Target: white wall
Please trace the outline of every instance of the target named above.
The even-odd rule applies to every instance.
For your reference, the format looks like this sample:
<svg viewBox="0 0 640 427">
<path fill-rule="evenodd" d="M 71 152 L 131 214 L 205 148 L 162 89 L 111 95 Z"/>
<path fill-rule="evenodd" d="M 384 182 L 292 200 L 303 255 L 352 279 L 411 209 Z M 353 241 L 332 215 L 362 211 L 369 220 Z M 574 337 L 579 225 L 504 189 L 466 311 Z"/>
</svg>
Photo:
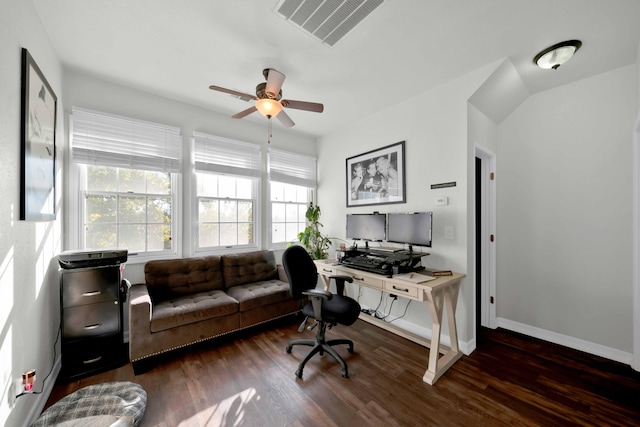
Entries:
<svg viewBox="0 0 640 427">
<path fill-rule="evenodd" d="M 347 213 L 434 211 L 433 247 L 428 251 L 431 255 L 423 258 L 423 265 L 450 269 L 463 273 L 468 273 L 467 238 L 467 198 L 468 154 L 467 131 L 467 100 L 490 73 L 492 69 L 482 69 L 395 106 L 320 139 L 319 146 L 319 203 L 322 209 L 321 221 L 324 225 L 324 232 L 332 237 L 345 238 L 345 218 Z M 406 145 L 406 203 L 346 208 L 346 158 L 404 140 Z M 470 338 L 472 322 L 473 281 L 468 277 L 463 279 L 457 311 L 459 336 L 464 345 Z M 395 323 L 423 336 L 430 336 L 430 322 L 425 307 L 419 304 L 412 304 L 409 308 L 406 317 Z M 381 296 L 378 292 L 364 289 L 360 301 L 362 305 L 375 308 Z M 407 301 L 400 299 L 394 305 L 391 318 L 402 315 Z M 457 182 L 455 187 L 431 190 L 430 185 L 446 182 Z M 444 240 L 444 226 L 453 226 L 454 240 Z M 448 206 L 435 206 L 435 198 L 447 196 L 450 202 Z M 350 295 L 357 295 L 357 290 L 351 289 Z"/>
<path fill-rule="evenodd" d="M 0 149 L 2 161 L 0 184 L 1 199 L 0 208 L 0 424 L 7 426 L 23 425 L 40 413 L 55 379 L 56 373 L 49 377 L 44 394 L 23 396 L 15 400 L 16 391 L 11 384 L 26 370 L 35 368 L 37 372 L 36 391 L 43 389 L 43 381 L 54 365 L 54 345 L 59 324 L 59 288 L 57 278 L 57 265 L 52 259 L 61 249 L 61 218 L 63 214 L 59 201 L 56 221 L 20 221 L 20 116 L 21 48 L 27 48 L 58 97 L 58 113 L 62 112 L 62 71 L 31 1 L 17 0 L 0 0 L 0 104 Z M 65 128 L 62 122 L 58 121 L 57 132 L 58 154 Z M 62 161 L 57 163 L 57 186 L 61 188 Z M 63 194 L 58 190 L 58 202 Z M 59 343 L 56 355 L 59 361 Z"/>
<path fill-rule="evenodd" d="M 501 124 L 498 131 L 497 210 L 498 223 L 497 256 L 497 314 L 502 325 L 531 332 L 537 330 L 570 340 L 589 349 L 597 348 L 604 355 L 629 362 L 632 349 L 633 316 L 632 311 L 632 131 L 637 109 L 637 76 L 635 66 L 628 66 L 532 96 Z"/>
</svg>

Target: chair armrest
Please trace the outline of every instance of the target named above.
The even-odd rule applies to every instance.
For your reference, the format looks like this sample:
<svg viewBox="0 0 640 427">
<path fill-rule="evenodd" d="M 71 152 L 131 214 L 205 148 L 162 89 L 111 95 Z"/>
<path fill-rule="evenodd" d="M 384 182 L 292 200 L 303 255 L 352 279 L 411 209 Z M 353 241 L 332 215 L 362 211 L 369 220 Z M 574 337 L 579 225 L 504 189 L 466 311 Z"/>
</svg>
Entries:
<svg viewBox="0 0 640 427">
<path fill-rule="evenodd" d="M 319 289 L 309 289 L 307 290 L 302 292 L 303 295 L 305 295 L 313 297 L 321 297 L 326 299 L 329 300 L 333 297 L 332 296 L 331 292 Z"/>
<path fill-rule="evenodd" d="M 308 289 L 310 290 L 303 291 L 302 294 L 311 297 L 311 301 L 314 313 L 313 317 L 317 320 L 322 320 L 322 304 L 324 300 L 329 300 L 334 296 L 329 292 L 324 290 L 318 289 Z"/>
<path fill-rule="evenodd" d="M 342 296 L 344 296 L 344 292 L 345 282 L 353 283 L 353 279 L 351 276 L 341 275 L 331 275 L 330 277 L 329 275 L 329 280 L 334 279 L 334 280 L 336 284 L 336 294 Z"/>
</svg>

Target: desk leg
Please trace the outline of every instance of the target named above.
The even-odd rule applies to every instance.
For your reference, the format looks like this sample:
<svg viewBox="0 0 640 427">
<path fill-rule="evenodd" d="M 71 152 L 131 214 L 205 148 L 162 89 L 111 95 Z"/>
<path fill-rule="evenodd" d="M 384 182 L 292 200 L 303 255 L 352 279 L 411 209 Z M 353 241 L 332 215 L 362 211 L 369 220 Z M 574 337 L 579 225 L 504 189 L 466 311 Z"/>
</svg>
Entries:
<svg viewBox="0 0 640 427">
<path fill-rule="evenodd" d="M 319 275 L 319 276 L 324 287 L 324 290 L 329 291 L 330 285 L 330 281 L 328 277 L 322 274 Z"/>
<path fill-rule="evenodd" d="M 460 283 L 459 281 L 448 288 L 433 292 L 426 292 L 427 300 L 433 323 L 431 343 L 428 366 L 427 370 L 423 377 L 423 381 L 431 385 L 435 383 L 440 376 L 462 356 L 458 346 L 457 330 L 455 316 L 455 312 Z M 447 318 L 451 342 L 451 348 L 447 350 L 440 347 L 441 332 L 443 312 L 446 306 Z M 440 357 L 440 351 L 444 354 Z"/>
</svg>

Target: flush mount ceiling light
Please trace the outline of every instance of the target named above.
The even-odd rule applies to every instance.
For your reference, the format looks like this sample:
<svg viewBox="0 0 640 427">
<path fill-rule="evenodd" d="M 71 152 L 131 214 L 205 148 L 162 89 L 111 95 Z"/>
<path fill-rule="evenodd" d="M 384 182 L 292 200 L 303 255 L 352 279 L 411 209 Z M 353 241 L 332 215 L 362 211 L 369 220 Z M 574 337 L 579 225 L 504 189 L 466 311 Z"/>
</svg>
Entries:
<svg viewBox="0 0 640 427">
<path fill-rule="evenodd" d="M 540 68 L 547 69 L 556 69 L 561 65 L 568 61 L 582 45 L 582 42 L 578 40 L 569 40 L 556 44 L 545 49 L 539 53 L 534 57 L 534 61 Z"/>
</svg>

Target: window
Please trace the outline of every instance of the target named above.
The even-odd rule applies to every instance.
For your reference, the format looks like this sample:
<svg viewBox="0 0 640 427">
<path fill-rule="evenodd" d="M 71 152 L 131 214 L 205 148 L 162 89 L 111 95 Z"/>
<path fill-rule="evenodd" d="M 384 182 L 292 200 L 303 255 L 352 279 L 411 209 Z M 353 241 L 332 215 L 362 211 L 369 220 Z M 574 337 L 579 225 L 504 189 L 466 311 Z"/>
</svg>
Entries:
<svg viewBox="0 0 640 427">
<path fill-rule="evenodd" d="M 152 256 L 162 254 L 175 254 L 178 250 L 173 238 L 178 226 L 178 205 L 176 192 L 180 167 L 180 151 L 182 143 L 179 129 L 162 125 L 73 108 L 72 113 L 71 148 L 72 164 L 79 178 L 70 180 L 77 191 L 77 222 L 78 226 L 76 246 L 81 249 L 127 248 L 131 256 Z"/>
<path fill-rule="evenodd" d="M 297 236 L 306 226 L 306 220 L 305 215 L 309 202 L 313 200 L 313 196 L 316 186 L 316 158 L 269 148 L 269 165 L 271 227 L 271 242 L 273 246 L 283 246 L 287 243 L 297 241 Z"/>
<path fill-rule="evenodd" d="M 236 141 L 196 132 L 194 133 L 196 196 L 197 228 L 196 251 L 213 251 L 239 247 L 258 248 L 260 232 L 259 221 L 259 191 L 261 171 L 261 151 L 258 145 Z"/>
</svg>

